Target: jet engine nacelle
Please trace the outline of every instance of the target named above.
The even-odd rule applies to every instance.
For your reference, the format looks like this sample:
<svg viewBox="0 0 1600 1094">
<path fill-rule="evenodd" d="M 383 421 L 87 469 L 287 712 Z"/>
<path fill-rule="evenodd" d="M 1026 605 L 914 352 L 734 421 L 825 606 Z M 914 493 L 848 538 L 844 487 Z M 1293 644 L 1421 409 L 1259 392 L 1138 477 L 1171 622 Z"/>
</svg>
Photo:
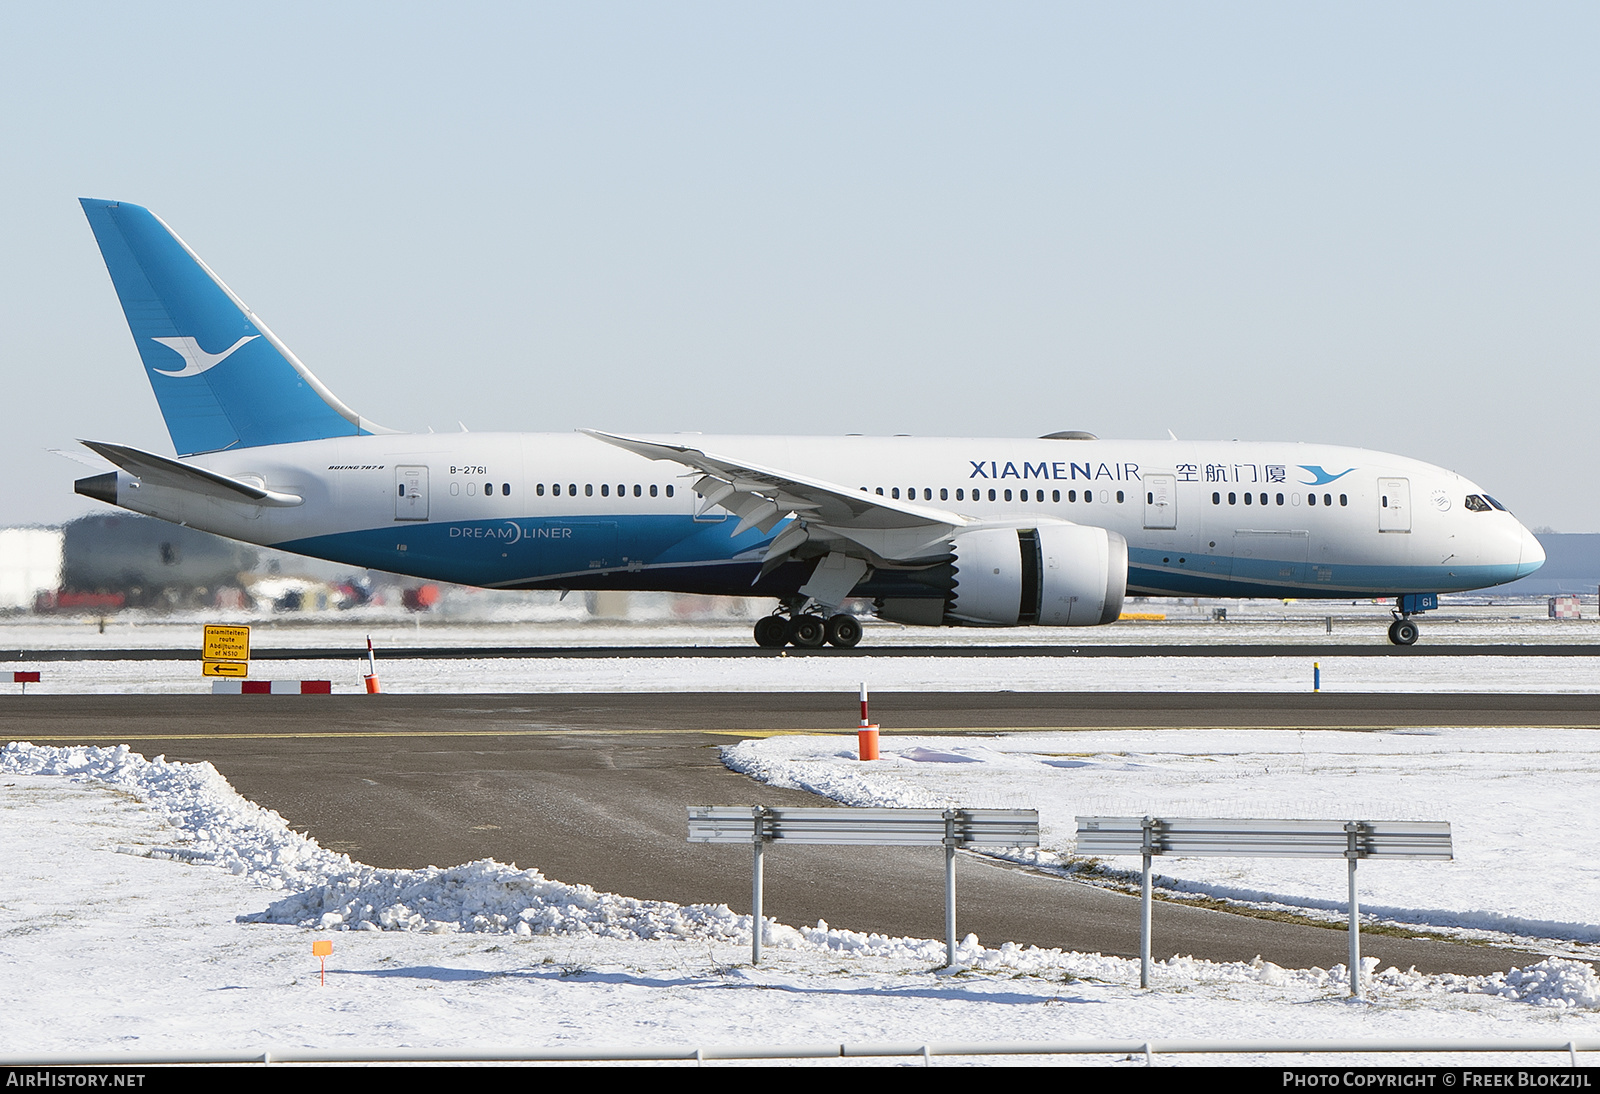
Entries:
<svg viewBox="0 0 1600 1094">
<path fill-rule="evenodd" d="M 1128 560 L 1126 539 L 1103 528 L 1071 524 L 1048 524 L 1035 527 L 986 528 L 958 534 L 951 541 L 952 562 L 941 568 L 940 583 L 950 589 L 942 605 L 937 600 L 886 599 L 880 603 L 878 615 L 889 620 L 916 624 L 1092 626 L 1114 622 L 1120 615 L 1126 589 Z"/>
</svg>

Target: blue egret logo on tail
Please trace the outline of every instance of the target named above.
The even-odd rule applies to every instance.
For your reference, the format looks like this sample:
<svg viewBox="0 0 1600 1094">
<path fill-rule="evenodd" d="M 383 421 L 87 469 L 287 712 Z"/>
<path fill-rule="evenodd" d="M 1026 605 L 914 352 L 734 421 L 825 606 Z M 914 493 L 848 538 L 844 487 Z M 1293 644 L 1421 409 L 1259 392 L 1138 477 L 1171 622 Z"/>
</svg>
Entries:
<svg viewBox="0 0 1600 1094">
<path fill-rule="evenodd" d="M 199 375 L 218 365 L 248 342 L 260 336 L 250 335 L 241 338 L 225 350 L 217 354 L 208 353 L 201 348 L 196 337 L 156 337 L 151 339 L 180 354 L 187 362 L 182 369 L 172 371 L 157 369 L 152 370 L 162 375 L 177 378 Z"/>
</svg>

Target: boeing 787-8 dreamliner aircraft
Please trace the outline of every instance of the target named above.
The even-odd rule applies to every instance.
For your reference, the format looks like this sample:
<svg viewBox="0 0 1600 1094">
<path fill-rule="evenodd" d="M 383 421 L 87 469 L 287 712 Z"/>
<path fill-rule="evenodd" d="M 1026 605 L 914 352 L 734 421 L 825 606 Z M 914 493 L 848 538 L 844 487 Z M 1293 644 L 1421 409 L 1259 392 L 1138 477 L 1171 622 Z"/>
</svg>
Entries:
<svg viewBox="0 0 1600 1094">
<path fill-rule="evenodd" d="M 1318 444 L 1101 440 L 1075 431 L 1034 439 L 671 435 L 625 436 L 592 429 L 562 434 L 403 434 L 374 425 L 337 399 L 163 221 L 136 204 L 82 200 L 178 455 L 176 459 L 119 444 L 84 442 L 120 469 L 77 481 L 79 494 L 219 535 L 357 566 L 490 588 L 653 590 L 778 598 L 779 609 L 754 627 L 761 646 L 855 646 L 863 631 L 844 601 L 868 597 L 881 618 L 917 625 L 1092 626 L 1117 621 L 1125 595 L 1305 598 L 1397 598 L 1389 639 L 1405 646 L 1417 640 L 1415 614 L 1436 605 L 1436 594 L 1492 586 L 1535 572 L 1545 559 L 1538 541 L 1492 496 L 1458 474 L 1398 455 Z"/>
</svg>

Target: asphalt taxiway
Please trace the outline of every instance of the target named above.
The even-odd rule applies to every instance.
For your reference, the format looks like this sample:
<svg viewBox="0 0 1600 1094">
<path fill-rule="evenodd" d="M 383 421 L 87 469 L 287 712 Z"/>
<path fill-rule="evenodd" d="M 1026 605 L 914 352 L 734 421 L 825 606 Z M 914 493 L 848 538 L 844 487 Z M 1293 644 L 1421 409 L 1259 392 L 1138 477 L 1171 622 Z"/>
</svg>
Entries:
<svg viewBox="0 0 1600 1094">
<path fill-rule="evenodd" d="M 538 869 L 551 878 L 633 896 L 749 909 L 751 852 L 740 846 L 687 844 L 685 807 L 714 804 L 818 804 L 810 795 L 757 783 L 722 766 L 716 748 L 742 737 L 793 731 L 854 733 L 854 695 L 715 693 L 314 696 L 4 696 L 0 703 L 6 738 L 44 743 L 128 744 L 144 755 L 213 763 L 243 795 L 275 811 L 323 844 L 374 866 L 450 865 L 487 857 Z M 992 733 L 1035 729 L 1306 728 L 1370 731 L 1398 727 L 1496 725 L 1600 728 L 1600 695 L 1166 694 L 1000 693 L 879 693 L 872 711 L 888 732 Z M 788 924 L 829 923 L 893 935 L 942 937 L 942 851 L 779 846 L 768 854 L 765 910 Z M 1138 953 L 1138 902 L 1129 896 L 964 856 L 959 867 L 959 927 L 992 945 L 1004 941 L 1123 955 Z M 1229 914 L 1175 903 L 1157 903 L 1154 924 L 1157 951 L 1225 961 L 1263 957 L 1285 967 L 1329 966 L 1345 959 L 1343 930 Z M 1374 935 L 1362 947 L 1385 965 L 1479 975 L 1528 963 L 1528 954 L 1505 949 Z"/>
</svg>

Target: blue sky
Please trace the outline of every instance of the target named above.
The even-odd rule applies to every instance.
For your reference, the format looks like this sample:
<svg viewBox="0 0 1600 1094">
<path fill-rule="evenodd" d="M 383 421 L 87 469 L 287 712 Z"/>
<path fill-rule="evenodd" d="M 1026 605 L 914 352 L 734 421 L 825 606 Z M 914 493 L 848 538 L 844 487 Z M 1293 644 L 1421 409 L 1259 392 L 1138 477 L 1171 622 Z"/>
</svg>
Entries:
<svg viewBox="0 0 1600 1094">
<path fill-rule="evenodd" d="M 1600 255 L 1600 9 L 1590 5 L 616 4 L 598 5 L 11 5 L 0 14 L 0 190 L 12 215 L 0 222 L 0 365 L 8 398 L 0 524 L 59 521 L 95 507 L 70 492 L 83 467 L 47 453 L 85 437 L 170 449 L 77 196 L 144 203 L 172 225 L 344 401 L 396 429 L 671 430 L 1027 436 L 1076 427 L 1106 436 L 1315 440 L 1402 452 L 1473 476 L 1535 526 L 1600 531 L 1593 467 Z"/>
</svg>

